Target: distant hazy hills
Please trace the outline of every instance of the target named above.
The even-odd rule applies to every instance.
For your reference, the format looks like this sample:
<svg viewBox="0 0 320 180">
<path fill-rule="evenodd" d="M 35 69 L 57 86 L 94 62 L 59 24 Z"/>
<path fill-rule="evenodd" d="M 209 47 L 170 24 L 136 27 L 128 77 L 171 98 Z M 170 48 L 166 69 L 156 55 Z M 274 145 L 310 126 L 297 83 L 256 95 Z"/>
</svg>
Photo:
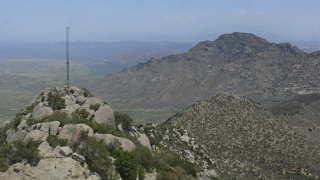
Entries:
<svg viewBox="0 0 320 180">
<path fill-rule="evenodd" d="M 159 58 L 167 55 L 185 52 L 196 43 L 191 42 L 180 42 L 158 41 L 150 41 L 146 42 L 134 41 L 105 42 L 99 41 L 78 41 L 70 43 L 70 61 L 89 60 L 107 60 L 120 63 L 135 63 L 144 61 L 151 57 L 157 57 Z M 0 42 L 0 59 L 24 58 L 43 59 L 60 59 L 65 60 L 66 53 L 65 42 L 49 42 L 27 43 L 18 43 Z"/>
<path fill-rule="evenodd" d="M 235 33 L 221 35 L 214 41 L 204 41 L 192 48 L 186 53 L 164 57 L 160 59 L 153 59 L 121 71 L 121 72 L 96 79 L 92 79 L 82 83 L 80 86 L 85 87 L 99 96 L 111 102 L 109 103 L 117 109 L 123 109 L 135 117 L 144 120 L 153 120 L 153 114 L 156 114 L 157 110 L 161 111 L 163 116 L 161 120 L 167 118 L 174 108 L 180 109 L 189 105 L 196 101 L 209 98 L 217 94 L 229 92 L 253 99 L 264 104 L 271 105 L 277 102 L 281 102 L 292 98 L 299 94 L 305 94 L 319 92 L 320 83 L 320 73 L 319 69 L 320 57 L 320 52 L 316 52 L 308 54 L 289 43 L 271 43 L 262 38 L 256 36 L 252 34 L 235 32 Z M 168 110 L 164 108 L 169 106 L 173 107 Z M 146 109 L 150 109 L 147 111 L 142 111 Z"/>
</svg>

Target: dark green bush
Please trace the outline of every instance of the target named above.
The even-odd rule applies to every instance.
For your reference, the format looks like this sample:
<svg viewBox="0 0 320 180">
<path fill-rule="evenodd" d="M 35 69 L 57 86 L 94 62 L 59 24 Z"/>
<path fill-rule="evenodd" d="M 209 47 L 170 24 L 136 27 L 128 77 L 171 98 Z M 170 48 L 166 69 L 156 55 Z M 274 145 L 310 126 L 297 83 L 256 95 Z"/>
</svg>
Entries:
<svg viewBox="0 0 320 180">
<path fill-rule="evenodd" d="M 5 141 L 6 143 L 6 136 L 7 138 L 6 132 L 10 129 L 12 125 L 9 125 L 12 123 L 9 123 L 7 124 L 3 127 L 0 128 L 0 145 L 4 143 Z"/>
<path fill-rule="evenodd" d="M 77 149 L 77 151 L 82 154 L 85 158 L 90 170 L 94 172 L 96 172 L 104 179 L 112 179 L 111 174 L 107 172 L 112 168 L 112 163 L 110 158 L 110 155 L 108 151 L 101 141 L 98 140 L 94 138 L 86 138 L 81 141 L 78 151 Z"/>
<path fill-rule="evenodd" d="M 93 97 L 93 95 L 85 88 L 81 89 L 84 91 L 84 97 Z"/>
<path fill-rule="evenodd" d="M 38 123 L 49 122 L 54 121 L 58 121 L 60 122 L 60 126 L 64 126 L 64 125 L 69 123 L 70 121 L 67 114 L 63 112 L 62 112 L 57 111 L 53 112 L 53 114 L 38 120 L 37 120 L 33 118 L 28 118 L 26 122 L 28 126 L 31 126 Z"/>
<path fill-rule="evenodd" d="M 4 172 L 8 170 L 10 166 L 8 163 L 6 158 L 0 158 L 0 172 Z"/>
<path fill-rule="evenodd" d="M 49 92 L 47 99 L 48 100 L 48 104 L 53 110 L 57 110 L 62 109 L 66 107 L 65 103 L 65 99 L 62 98 L 60 94 L 57 90 L 56 90 Z"/>
<path fill-rule="evenodd" d="M 111 134 L 117 136 L 121 136 L 121 134 L 113 127 L 109 125 L 102 123 L 97 123 L 99 124 L 94 124 L 92 128 L 94 129 L 92 130 L 96 133 L 105 134 Z"/>
<path fill-rule="evenodd" d="M 101 104 L 91 104 L 90 107 L 91 110 L 97 111 L 99 109 L 100 105 Z"/>
<path fill-rule="evenodd" d="M 22 161 L 25 160 L 33 166 L 37 165 L 40 160 L 40 157 L 38 147 L 40 143 L 39 141 L 28 140 L 27 142 L 20 141 L 16 141 L 6 144 L 2 144 L 0 147 L 0 159 L 1 159 L 0 163 L 0 167 L 4 169 L 7 165 L 11 165 Z"/>
<path fill-rule="evenodd" d="M 121 149 L 116 149 L 113 153 L 113 154 L 116 159 L 115 163 L 114 164 L 120 175 L 122 179 L 131 180 L 136 180 L 139 168 L 139 166 L 140 162 L 138 157 L 132 152 L 125 151 Z"/>
<path fill-rule="evenodd" d="M 133 122 L 133 119 L 129 116 L 127 114 L 118 112 L 114 112 L 114 114 L 116 125 L 120 124 L 121 123 L 124 130 L 129 131 L 131 126 L 132 126 Z"/>
<path fill-rule="evenodd" d="M 60 146 L 65 146 L 67 145 L 67 141 L 66 139 L 62 139 L 58 138 L 58 136 L 53 135 L 49 135 L 46 140 L 49 144 L 50 146 L 54 148 L 55 147 L 59 145 Z"/>
<path fill-rule="evenodd" d="M 197 176 L 197 169 L 194 164 L 186 160 L 182 159 L 177 155 L 174 155 L 174 157 L 169 159 L 168 162 L 169 165 L 173 167 L 178 166 L 182 167 L 185 171 L 186 169 L 187 174 L 189 174 L 195 177 Z"/>
<path fill-rule="evenodd" d="M 140 164 L 146 169 L 146 171 L 150 173 L 155 168 L 156 164 L 156 160 L 153 156 L 150 150 L 144 146 L 140 144 L 141 145 L 136 145 L 136 149 L 135 153 L 137 157 L 138 156 L 140 160 Z"/>
<path fill-rule="evenodd" d="M 26 114 L 25 115 L 29 113 L 32 113 L 34 109 L 35 105 L 35 103 L 32 103 L 31 105 L 26 108 Z"/>
<path fill-rule="evenodd" d="M 28 126 L 31 126 L 35 124 L 45 122 L 45 119 L 35 120 L 37 119 L 32 118 L 28 118 L 26 122 Z"/>
<path fill-rule="evenodd" d="M 55 121 L 59 121 L 60 123 L 60 125 L 61 127 L 69 123 L 70 123 L 70 119 L 68 117 L 67 113 L 63 112 L 56 111 L 54 112 L 53 113 L 53 114 L 44 118 L 45 121 L 50 122 Z"/>
<path fill-rule="evenodd" d="M 12 127 L 13 129 L 17 129 L 17 126 L 21 123 L 22 117 L 20 116 L 16 117 L 15 117 L 12 122 Z"/>
</svg>

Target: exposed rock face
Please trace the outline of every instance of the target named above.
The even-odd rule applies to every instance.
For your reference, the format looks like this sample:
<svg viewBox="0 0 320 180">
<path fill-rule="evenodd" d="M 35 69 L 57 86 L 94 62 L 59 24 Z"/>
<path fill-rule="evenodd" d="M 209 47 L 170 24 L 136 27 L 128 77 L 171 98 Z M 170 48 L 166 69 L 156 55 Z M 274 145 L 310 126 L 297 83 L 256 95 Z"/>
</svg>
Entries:
<svg viewBox="0 0 320 180">
<path fill-rule="evenodd" d="M 67 157 L 62 159 L 58 158 L 49 158 L 41 159 L 37 166 L 33 167 L 28 164 L 25 165 L 21 163 L 21 166 L 19 172 L 15 172 L 12 166 L 8 171 L 4 173 L 0 173 L 0 179 L 5 179 L 9 180 L 14 179 L 23 180 L 21 179 L 29 180 L 33 179 L 37 180 L 52 179 L 62 180 L 63 179 L 69 179 L 84 180 L 92 178 L 91 176 L 87 177 L 85 176 L 85 172 L 87 168 L 81 166 L 80 162 L 77 161 L 71 158 Z M 95 176 L 97 175 L 92 175 Z"/>
<path fill-rule="evenodd" d="M 149 138 L 145 135 L 147 134 L 140 134 L 138 138 L 139 141 L 142 145 L 146 147 L 150 150 L 152 150 Z"/>
<path fill-rule="evenodd" d="M 161 125 L 166 130 L 161 136 L 169 134 L 169 138 L 165 144 L 173 149 L 180 149 L 181 154 L 186 158 L 193 159 L 193 156 L 207 159 L 206 163 L 210 164 L 216 167 L 214 171 L 208 170 L 202 175 L 217 174 L 223 179 L 286 179 L 290 177 L 294 179 L 313 178 L 319 177 L 319 147 L 304 134 L 298 132 L 288 126 L 285 122 L 273 117 L 272 114 L 259 104 L 251 100 L 230 94 L 222 94 L 204 101 L 201 101 L 178 113 Z M 188 152 L 187 148 L 179 143 L 176 139 L 181 139 L 186 131 L 191 138 L 187 144 L 190 149 L 193 149 L 193 153 Z"/>
<path fill-rule="evenodd" d="M 125 138 L 119 137 L 114 136 L 110 134 L 99 134 L 97 133 L 93 136 L 96 138 L 103 140 L 103 141 L 105 144 L 106 145 L 114 143 L 117 141 L 120 142 L 120 147 L 124 148 L 122 149 L 128 151 L 133 151 L 135 148 L 135 146 L 133 142 Z"/>
<path fill-rule="evenodd" d="M 66 87 L 56 87 L 54 88 L 48 88 L 42 93 L 34 100 L 32 102 L 35 106 L 33 111 L 31 117 L 37 120 L 53 114 L 53 110 L 49 107 L 48 97 L 49 93 L 56 92 L 58 96 L 60 96 L 64 101 L 65 108 L 60 109 L 55 111 L 63 112 L 67 114 L 69 118 L 71 118 L 71 114 L 77 111 L 84 109 L 91 114 L 88 118 L 92 117 L 96 123 L 105 123 L 115 127 L 115 123 L 114 119 L 113 110 L 100 99 L 95 97 L 85 97 L 85 91 L 75 87 L 70 87 L 69 94 Z M 93 106 L 99 108 L 94 110 Z"/>
<path fill-rule="evenodd" d="M 32 114 L 32 117 L 38 120 L 42 118 L 47 116 L 52 115 L 53 111 L 50 107 L 45 107 L 43 103 L 40 103 L 36 105 Z"/>
<path fill-rule="evenodd" d="M 111 106 L 105 105 L 101 105 L 103 106 L 100 106 L 98 110 L 94 113 L 94 121 L 97 123 L 105 123 L 107 124 L 115 127 L 115 121 L 113 113 L 113 110 L 109 107 Z"/>
<path fill-rule="evenodd" d="M 308 54 L 302 51 L 288 43 L 282 43 L 278 44 L 269 42 L 252 34 L 236 32 L 222 35 L 214 41 L 207 41 L 201 42 L 196 46 L 186 53 L 164 57 L 161 59 L 153 59 L 121 71 L 121 72 L 96 79 L 91 79 L 79 85 L 87 88 L 98 96 L 105 98 L 112 104 L 114 109 L 128 110 L 135 119 L 144 119 L 145 122 L 151 120 L 159 122 L 159 115 L 163 116 L 161 120 L 167 119 L 173 112 L 188 106 L 196 101 L 206 99 L 218 94 L 227 92 L 241 95 L 255 100 L 264 104 L 270 104 L 292 98 L 298 94 L 304 94 L 308 93 L 319 92 L 320 86 L 319 80 L 320 74 L 319 68 L 320 62 L 320 52 L 317 52 Z M 163 106 L 174 106 L 170 108 L 160 108 Z M 146 109 L 142 114 L 141 109 Z"/>
<path fill-rule="evenodd" d="M 92 136 L 93 134 L 93 132 L 92 128 L 85 124 L 79 124 L 73 125 L 75 124 L 68 124 L 64 126 L 63 126 L 59 133 L 58 137 L 63 139 L 67 139 L 69 142 L 73 142 L 77 141 L 81 136 L 83 132 L 88 133 L 88 136 Z"/>
</svg>

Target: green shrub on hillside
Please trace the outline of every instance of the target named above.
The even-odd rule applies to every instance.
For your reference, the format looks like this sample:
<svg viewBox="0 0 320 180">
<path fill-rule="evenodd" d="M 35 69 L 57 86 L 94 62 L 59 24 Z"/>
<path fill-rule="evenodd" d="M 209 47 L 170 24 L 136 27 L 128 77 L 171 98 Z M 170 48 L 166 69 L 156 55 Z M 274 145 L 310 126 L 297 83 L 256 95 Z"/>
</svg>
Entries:
<svg viewBox="0 0 320 180">
<path fill-rule="evenodd" d="M 60 95 L 60 94 L 57 90 L 53 90 L 55 91 L 49 92 L 47 99 L 49 105 L 53 110 L 57 110 L 62 109 L 66 107 L 65 103 L 65 99 L 63 99 Z"/>
<path fill-rule="evenodd" d="M 98 123 L 94 125 L 93 128 L 93 129 L 95 133 L 106 134 L 111 134 L 115 136 L 121 136 L 121 134 L 113 127 L 109 125 L 102 123 Z"/>
<path fill-rule="evenodd" d="M 92 118 L 88 118 L 90 114 L 90 113 L 85 110 L 85 109 L 82 109 L 82 110 L 74 112 L 72 115 L 72 121 L 70 122 L 80 124 L 78 123 L 83 123 L 91 127 L 95 133 L 106 134 L 111 134 L 117 136 L 121 136 L 119 132 L 113 127 L 104 123 L 95 123 Z"/>
<path fill-rule="evenodd" d="M 118 112 L 114 112 L 114 114 L 116 125 L 120 124 L 121 123 L 124 130 L 129 131 L 131 126 L 132 126 L 133 122 L 133 119 L 129 116 L 127 114 Z"/>
<path fill-rule="evenodd" d="M 53 135 L 49 135 L 46 139 L 46 140 L 49 144 L 50 146 L 54 148 L 55 147 L 59 145 L 60 146 L 65 146 L 69 143 L 67 143 L 67 139 L 61 139 L 57 137 L 59 136 Z"/>
<path fill-rule="evenodd" d="M 132 152 L 125 151 L 121 149 L 116 149 L 113 153 L 113 154 L 116 159 L 115 163 L 114 164 L 116 168 L 120 174 L 122 179 L 131 180 L 136 180 L 139 168 L 140 161 L 138 157 Z"/>
<path fill-rule="evenodd" d="M 47 116 L 41 119 L 37 120 L 33 118 L 28 118 L 26 122 L 29 127 L 35 124 L 39 123 L 55 121 L 59 121 L 60 122 L 60 126 L 64 126 L 66 124 L 70 123 L 70 121 L 67 114 L 63 112 L 56 111 L 51 115 Z"/>
<path fill-rule="evenodd" d="M 84 91 L 84 97 L 93 97 L 93 95 L 85 88 L 81 89 Z"/>
<path fill-rule="evenodd" d="M 40 157 L 38 147 L 40 143 L 39 141 L 29 140 L 26 142 L 20 141 L 16 141 L 6 144 L 1 144 L 0 147 L 0 167 L 1 171 L 6 171 L 9 166 L 16 163 L 21 162 L 24 160 L 28 163 L 33 166 L 37 165 L 40 160 Z"/>
<path fill-rule="evenodd" d="M 90 170 L 94 172 L 96 172 L 104 179 L 113 179 L 112 174 L 110 174 L 110 170 L 112 167 L 112 163 L 110 157 L 110 155 L 108 151 L 101 141 L 98 140 L 94 138 L 86 138 L 81 141 L 78 151 L 77 149 L 77 151 L 85 157 Z"/>
<path fill-rule="evenodd" d="M 91 104 L 90 107 L 91 110 L 97 111 L 99 109 L 100 105 L 101 104 Z"/>
</svg>

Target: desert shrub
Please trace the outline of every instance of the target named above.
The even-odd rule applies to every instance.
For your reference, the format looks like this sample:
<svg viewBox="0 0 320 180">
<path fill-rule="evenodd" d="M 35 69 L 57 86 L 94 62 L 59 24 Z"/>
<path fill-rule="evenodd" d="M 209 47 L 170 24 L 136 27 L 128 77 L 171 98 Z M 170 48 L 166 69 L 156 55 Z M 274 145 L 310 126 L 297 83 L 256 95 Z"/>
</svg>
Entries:
<svg viewBox="0 0 320 180">
<path fill-rule="evenodd" d="M 15 129 L 13 130 L 17 129 L 17 126 L 21 123 L 22 117 L 20 116 L 16 117 L 15 117 L 12 122 L 12 129 Z"/>
<path fill-rule="evenodd" d="M 158 141 L 154 138 L 150 136 L 148 136 L 148 138 L 150 142 L 151 146 L 154 145 L 158 147 L 163 148 L 164 146 L 163 145 L 158 142 L 160 141 Z"/>
<path fill-rule="evenodd" d="M 63 126 L 69 123 L 70 121 L 67 114 L 68 113 L 56 111 L 54 112 L 53 113 L 53 114 L 44 118 L 44 120 L 49 122 L 54 121 L 58 121 L 60 122 L 60 126 Z"/>
<path fill-rule="evenodd" d="M 113 127 L 104 123 L 95 123 L 92 118 L 88 118 L 90 114 L 84 109 L 82 109 L 82 110 L 74 112 L 72 115 L 72 123 L 83 123 L 91 127 L 95 133 L 107 134 L 111 134 L 116 136 L 120 136 L 120 133 Z"/>
<path fill-rule="evenodd" d="M 58 121 L 60 122 L 60 126 L 64 126 L 64 125 L 69 123 L 70 122 L 67 114 L 63 112 L 56 111 L 51 115 L 47 116 L 41 119 L 37 120 L 33 118 L 28 118 L 26 122 L 28 126 L 31 126 L 38 123 L 49 122 L 54 121 Z"/>
<path fill-rule="evenodd" d="M 8 170 L 10 166 L 7 161 L 6 158 L 0 158 L 0 172 L 4 172 Z"/>
<path fill-rule="evenodd" d="M 138 157 L 134 154 L 134 152 L 125 151 L 121 149 L 117 149 L 113 152 L 113 156 L 117 159 L 116 160 L 114 164 L 120 175 L 122 179 L 131 180 L 136 180 L 137 178 L 138 170 L 140 162 Z"/>
<path fill-rule="evenodd" d="M 48 104 L 53 110 L 57 110 L 62 109 L 66 107 L 65 103 L 65 99 L 61 98 L 61 97 L 58 91 L 56 90 L 53 91 L 48 93 L 48 98 L 47 96 Z"/>
<path fill-rule="evenodd" d="M 29 113 L 32 113 L 34 109 L 35 105 L 35 103 L 32 103 L 31 105 L 27 107 L 25 111 L 25 115 Z"/>
<path fill-rule="evenodd" d="M 110 157 L 109 159 L 110 154 L 106 148 L 103 144 L 103 142 L 98 140 L 94 138 L 86 138 L 81 141 L 78 151 L 77 149 L 77 151 L 82 154 L 85 158 L 90 170 L 94 172 L 96 172 L 104 179 L 112 179 L 111 175 L 110 170 L 112 167 L 112 163 Z"/>
<path fill-rule="evenodd" d="M 4 143 L 5 141 L 6 143 L 6 137 L 7 137 L 6 133 L 11 127 L 10 123 L 6 124 L 5 126 L 1 127 L 0 128 L 0 145 Z"/>
<path fill-rule="evenodd" d="M 35 124 L 45 122 L 45 119 L 35 120 L 37 119 L 32 118 L 28 118 L 26 122 L 28 126 L 31 126 Z"/>
<path fill-rule="evenodd" d="M 99 109 L 100 105 L 101 104 L 91 104 L 90 107 L 91 110 L 97 111 Z"/>
<path fill-rule="evenodd" d="M 49 135 L 46 139 L 46 140 L 49 144 L 51 147 L 55 147 L 59 145 L 60 146 L 66 146 L 67 144 L 67 139 L 62 139 L 58 138 L 58 136 L 53 135 Z"/>
<path fill-rule="evenodd" d="M 121 143 L 118 139 L 114 139 L 113 141 L 107 144 L 104 144 L 104 145 L 110 153 L 112 153 L 117 149 L 120 147 L 121 147 Z"/>
<path fill-rule="evenodd" d="M 39 141 L 29 140 L 26 142 L 20 141 L 16 141 L 6 144 L 2 144 L 0 148 L 0 158 L 2 163 L 0 166 L 2 167 L 6 167 L 6 163 L 9 165 L 11 165 L 22 161 L 25 160 L 30 164 L 33 166 L 37 165 L 40 160 L 40 157 L 38 147 L 40 143 Z"/>
<path fill-rule="evenodd" d="M 131 126 L 132 126 L 133 122 L 133 119 L 129 116 L 127 114 L 118 112 L 114 112 L 114 114 L 116 125 L 120 124 L 121 123 L 124 130 L 129 131 Z"/>
<path fill-rule="evenodd" d="M 171 170 L 164 170 L 162 169 L 158 171 L 157 180 L 179 180 L 178 176 Z"/>
<path fill-rule="evenodd" d="M 81 89 L 84 91 L 84 97 L 93 97 L 93 95 L 85 88 Z"/>
<path fill-rule="evenodd" d="M 146 172 L 144 168 L 142 167 L 144 166 L 139 165 L 138 170 L 138 176 L 139 180 L 144 180 L 144 177 Z"/>
<path fill-rule="evenodd" d="M 138 145 L 136 145 L 136 149 L 135 152 L 136 156 L 138 156 L 140 160 L 140 164 L 145 168 L 147 172 L 152 172 L 156 165 L 156 161 L 155 157 L 154 157 L 149 149 L 144 146 L 140 144 Z"/>
<path fill-rule="evenodd" d="M 168 164 L 173 167 L 178 166 L 182 167 L 187 173 L 195 177 L 197 176 L 197 170 L 194 164 L 186 160 L 182 159 L 177 155 L 172 156 L 174 157 L 168 159 Z"/>
<path fill-rule="evenodd" d="M 109 125 L 102 123 L 96 123 L 98 124 L 94 124 L 93 127 L 92 127 L 95 133 L 106 134 L 111 134 L 115 136 L 121 136 L 121 134 L 113 127 Z"/>
</svg>

